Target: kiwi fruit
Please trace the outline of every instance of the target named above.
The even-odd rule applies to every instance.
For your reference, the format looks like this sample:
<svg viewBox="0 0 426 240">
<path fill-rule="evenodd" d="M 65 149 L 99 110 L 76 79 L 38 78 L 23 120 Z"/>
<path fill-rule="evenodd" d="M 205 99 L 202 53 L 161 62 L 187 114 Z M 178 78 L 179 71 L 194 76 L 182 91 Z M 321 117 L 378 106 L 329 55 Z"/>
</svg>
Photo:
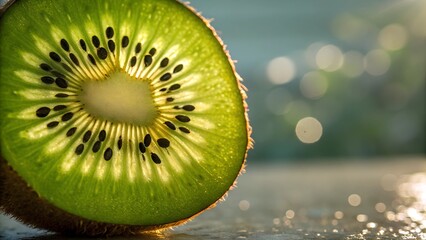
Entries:
<svg viewBox="0 0 426 240">
<path fill-rule="evenodd" d="M 186 222 L 205 210 L 214 206 L 234 186 L 236 179 L 244 168 L 247 151 L 251 146 L 250 129 L 248 122 L 245 90 L 226 49 L 208 21 L 186 4 L 175 0 L 40 0 L 36 1 L 18 0 L 0 17 L 0 138 L 1 142 L 0 179 L 0 210 L 32 226 L 63 233 L 94 236 L 103 235 L 131 234 L 162 229 Z"/>
</svg>

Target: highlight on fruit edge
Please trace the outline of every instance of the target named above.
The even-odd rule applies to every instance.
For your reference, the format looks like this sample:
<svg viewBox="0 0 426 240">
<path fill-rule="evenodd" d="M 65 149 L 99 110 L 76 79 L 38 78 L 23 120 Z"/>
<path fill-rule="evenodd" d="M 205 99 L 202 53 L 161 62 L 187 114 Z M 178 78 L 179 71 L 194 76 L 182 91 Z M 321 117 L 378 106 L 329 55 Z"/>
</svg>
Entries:
<svg viewBox="0 0 426 240">
<path fill-rule="evenodd" d="M 361 0 L 355 1 L 323 0 L 320 4 L 315 0 L 232 0 L 200 0 L 187 2 L 182 0 L 37 0 L 0 0 L 0 239 L 58 239 L 70 237 L 103 237 L 163 239 L 328 239 L 332 240 L 399 239 L 426 239 L 426 18 L 426 2 L 422 0 Z"/>
</svg>

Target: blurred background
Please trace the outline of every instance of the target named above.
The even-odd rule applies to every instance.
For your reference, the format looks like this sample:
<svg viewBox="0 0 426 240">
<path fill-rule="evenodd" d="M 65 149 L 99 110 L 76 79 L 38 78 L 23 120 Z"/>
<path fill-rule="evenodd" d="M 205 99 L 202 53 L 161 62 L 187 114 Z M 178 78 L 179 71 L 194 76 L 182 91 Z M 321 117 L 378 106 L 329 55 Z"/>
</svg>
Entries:
<svg viewBox="0 0 426 240">
<path fill-rule="evenodd" d="M 426 0 L 359 0 L 355 1 L 319 0 L 194 0 L 191 4 L 208 18 L 215 18 L 212 24 L 226 44 L 248 89 L 251 124 L 253 128 L 254 149 L 249 152 L 249 170 L 242 176 L 238 186 L 221 206 L 200 216 L 196 220 L 168 235 L 158 237 L 158 239 L 382 239 L 426 239 L 426 72 Z M 4 215 L 0 215 L 0 239 L 63 239 L 21 225 Z M 307 162 L 311 164 L 265 165 L 250 164 L 255 163 L 288 162 Z M 0 0 L 0 10 L 6 1 Z M 382 162 L 392 158 L 399 160 Z"/>
<path fill-rule="evenodd" d="M 194 1 L 190 4 L 201 11 L 206 18 L 214 18 L 213 24 L 226 44 L 233 59 L 237 61 L 237 71 L 243 78 L 248 91 L 249 114 L 253 129 L 254 149 L 249 152 L 249 161 L 311 161 L 324 158 L 340 161 L 344 159 L 381 159 L 392 156 L 424 156 L 426 152 L 426 85 L 426 0 L 360 0 L 356 1 L 316 0 L 270 0 L 266 1 L 250 0 L 216 0 L 212 1 Z"/>
</svg>

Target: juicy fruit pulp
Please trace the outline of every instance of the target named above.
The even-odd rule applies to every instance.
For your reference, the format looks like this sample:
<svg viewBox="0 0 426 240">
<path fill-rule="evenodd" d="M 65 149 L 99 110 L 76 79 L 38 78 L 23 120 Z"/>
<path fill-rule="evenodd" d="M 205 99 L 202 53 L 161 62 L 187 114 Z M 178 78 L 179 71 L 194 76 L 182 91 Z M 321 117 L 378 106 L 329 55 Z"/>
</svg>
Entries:
<svg viewBox="0 0 426 240">
<path fill-rule="evenodd" d="M 39 196 L 58 208 L 82 218 L 107 223 L 137 225 L 159 225 L 182 221 L 207 208 L 223 196 L 232 185 L 243 166 L 249 140 L 244 101 L 244 94 L 231 62 L 214 32 L 205 21 L 184 5 L 173 0 L 71 1 L 22 1 L 14 4 L 0 20 L 0 123 L 1 155 Z"/>
</svg>

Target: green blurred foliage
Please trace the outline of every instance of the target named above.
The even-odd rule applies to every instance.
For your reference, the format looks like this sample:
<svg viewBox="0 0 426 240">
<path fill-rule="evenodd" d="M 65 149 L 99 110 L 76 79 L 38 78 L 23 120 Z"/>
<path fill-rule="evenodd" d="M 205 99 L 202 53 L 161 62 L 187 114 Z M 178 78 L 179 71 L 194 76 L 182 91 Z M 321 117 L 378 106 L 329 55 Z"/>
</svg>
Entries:
<svg viewBox="0 0 426 240">
<path fill-rule="evenodd" d="M 368 159 L 365 157 L 385 157 L 403 155 L 424 155 L 426 151 L 426 85 L 426 2 L 421 0 L 413 1 L 354 1 L 349 4 L 336 0 L 325 0 L 319 8 L 312 6 L 319 4 L 315 1 L 271 1 L 259 3 L 253 0 L 241 1 L 237 0 L 232 2 L 220 1 L 210 2 L 204 1 L 194 2 L 195 6 L 216 19 L 213 24 L 220 32 L 232 55 L 238 59 L 237 69 L 248 89 L 251 124 L 253 128 L 254 148 L 249 154 L 249 160 L 271 161 L 275 160 L 298 161 L 304 159 Z M 349 77 L 342 65 L 335 70 L 323 69 L 314 64 L 319 50 L 317 49 L 310 55 L 306 55 L 316 43 L 319 47 L 329 45 L 339 49 L 343 55 L 349 52 L 357 52 L 361 57 L 364 64 L 361 75 Z M 293 61 L 296 71 L 294 78 L 287 83 L 275 84 L 270 81 L 266 72 L 270 60 L 282 56 Z M 310 144 L 302 143 L 295 133 L 295 128 L 299 120 L 307 116 L 316 118 L 322 125 L 323 131 L 320 141 Z M 325 78 L 327 85 L 326 94 L 314 99 L 304 96 L 300 86 L 303 76 L 310 71 Z M 375 50 L 391 62 L 384 72 L 380 72 L 380 58 L 371 60 L 373 67 L 366 63 L 369 54 Z M 379 61 L 379 69 L 374 71 L 375 60 Z M 398 45 L 398 40 L 404 44 L 392 50 L 393 45 Z M 389 31 L 395 27 L 403 33 L 402 40 L 399 31 Z"/>
</svg>

